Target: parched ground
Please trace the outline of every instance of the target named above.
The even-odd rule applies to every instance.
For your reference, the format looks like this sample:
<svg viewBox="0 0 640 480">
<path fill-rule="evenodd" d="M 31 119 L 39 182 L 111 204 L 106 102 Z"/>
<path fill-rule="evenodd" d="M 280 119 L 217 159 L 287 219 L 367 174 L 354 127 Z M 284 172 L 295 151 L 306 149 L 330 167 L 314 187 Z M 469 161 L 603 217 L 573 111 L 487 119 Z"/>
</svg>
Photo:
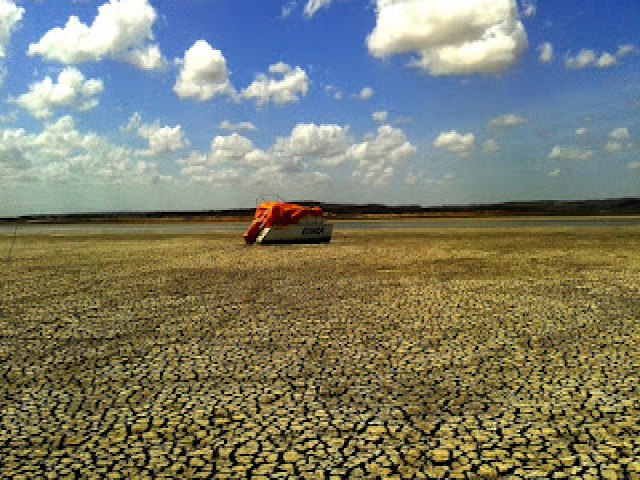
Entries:
<svg viewBox="0 0 640 480">
<path fill-rule="evenodd" d="M 483 229 L 338 231 L 332 245 L 311 246 L 245 247 L 237 235 L 69 235 L 19 236 L 9 259 L 11 236 L 0 236 L 0 478 L 581 478 L 640 478 L 640 228 Z"/>
</svg>

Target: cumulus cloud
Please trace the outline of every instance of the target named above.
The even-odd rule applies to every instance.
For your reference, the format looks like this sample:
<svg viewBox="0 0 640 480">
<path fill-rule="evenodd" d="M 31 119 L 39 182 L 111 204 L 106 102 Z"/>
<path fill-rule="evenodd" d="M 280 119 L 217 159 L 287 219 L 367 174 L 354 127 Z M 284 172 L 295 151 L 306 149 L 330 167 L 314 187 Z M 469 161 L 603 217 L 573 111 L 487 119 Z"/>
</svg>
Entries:
<svg viewBox="0 0 640 480">
<path fill-rule="evenodd" d="M 83 133 L 77 130 L 74 119 L 67 115 L 45 125 L 41 132 L 30 134 L 21 129 L 4 130 L 0 138 L 0 160 L 7 151 L 19 157 L 23 173 L 31 180 L 60 181 L 98 179 L 110 182 L 151 183 L 171 180 L 167 176 L 160 174 L 155 163 L 143 161 L 140 157 L 141 152 L 127 147 L 117 145 L 94 133 Z"/>
<path fill-rule="evenodd" d="M 585 160 L 593 156 L 593 150 L 582 150 L 578 148 L 574 147 L 566 147 L 554 146 L 548 155 L 548 159 L 571 160 Z"/>
<path fill-rule="evenodd" d="M 299 96 L 305 96 L 308 90 L 308 78 L 306 72 L 298 66 L 294 68 L 282 62 L 269 66 L 269 73 L 281 78 L 276 78 L 270 77 L 264 74 L 259 74 L 255 79 L 241 94 L 243 98 L 254 100 L 259 107 L 271 101 L 278 105 L 290 103 L 295 103 L 299 101 Z"/>
<path fill-rule="evenodd" d="M 250 155 L 255 149 L 251 140 L 234 132 L 226 136 L 215 136 L 211 143 L 211 147 L 207 162 L 210 165 L 226 164 L 253 163 L 253 159 Z"/>
<path fill-rule="evenodd" d="M 102 79 L 86 79 L 80 71 L 73 67 L 66 67 L 58 76 L 57 83 L 48 76 L 41 81 L 31 84 L 28 92 L 21 95 L 14 102 L 26 110 L 36 118 L 47 118 L 52 115 L 54 109 L 64 107 L 74 108 L 80 110 L 88 110 L 97 106 L 99 102 L 98 97 L 104 89 Z"/>
<path fill-rule="evenodd" d="M 255 147 L 249 139 L 237 134 L 216 137 L 212 140 L 210 152 L 192 152 L 186 157 L 177 161 L 182 167 L 181 174 L 190 181 L 219 185 L 235 182 L 239 184 L 262 184 L 276 182 L 283 182 L 296 185 L 311 182 L 315 184 L 330 180 L 329 173 L 318 171 L 317 167 L 335 167 L 354 164 L 353 176 L 370 185 L 385 185 L 394 174 L 396 167 L 402 164 L 416 152 L 416 148 L 409 142 L 402 131 L 387 125 L 380 126 L 376 132 L 365 135 L 359 143 L 350 136 L 348 126 L 328 124 L 301 124 L 296 125 L 287 136 L 277 138 L 271 146 L 263 150 Z"/>
<path fill-rule="evenodd" d="M 249 175 L 247 167 L 258 167 L 267 163 L 269 159 L 267 154 L 261 150 L 255 148 L 251 140 L 235 132 L 229 135 L 219 135 L 214 137 L 211 142 L 209 151 L 205 153 L 191 151 L 187 157 L 177 160 L 178 164 L 183 165 L 181 173 L 192 181 L 218 185 L 226 185 L 248 179 Z"/>
<path fill-rule="evenodd" d="M 138 130 L 138 134 L 143 138 L 147 140 L 149 145 L 148 155 L 160 155 L 182 149 L 189 143 L 186 140 L 181 126 L 177 125 L 172 127 L 168 126 L 161 126 L 157 123 L 150 125 L 141 125 Z"/>
<path fill-rule="evenodd" d="M 324 181 L 329 176 L 313 170 L 301 158 L 297 158 L 279 150 L 282 146 L 274 145 L 267 151 L 255 148 L 251 140 L 236 133 L 225 136 L 217 136 L 212 140 L 210 151 L 206 153 L 192 152 L 185 158 L 178 161 L 183 167 L 180 173 L 191 182 L 203 183 L 222 186 L 247 184 L 266 183 L 272 184 L 278 181 L 290 181 L 294 183 L 304 182 L 312 179 L 316 181 Z"/>
<path fill-rule="evenodd" d="M 374 90 L 370 87 L 367 86 L 362 88 L 362 90 L 358 93 L 357 97 L 361 100 L 369 100 L 374 94 Z"/>
<path fill-rule="evenodd" d="M 611 130 L 608 135 L 609 140 L 605 146 L 605 150 L 611 153 L 621 152 L 623 150 L 632 148 L 634 146 L 630 141 L 629 143 L 630 135 L 628 128 L 624 127 L 619 127 Z"/>
<path fill-rule="evenodd" d="M 135 66 L 143 70 L 158 70 L 166 67 L 167 63 L 157 45 L 150 45 L 145 47 L 128 52 L 127 54 L 123 55 L 123 59 Z"/>
<path fill-rule="evenodd" d="M 596 59 L 596 53 L 592 50 L 586 49 L 582 49 L 576 56 L 572 57 L 571 56 L 567 57 L 565 63 L 568 68 L 578 69 L 587 67 L 593 65 Z"/>
<path fill-rule="evenodd" d="M 0 167 L 2 167 L 3 175 L 9 175 L 16 176 L 16 174 L 21 173 L 29 169 L 32 164 L 27 155 L 26 148 L 28 144 L 28 138 L 24 129 L 11 129 L 2 131 L 0 138 Z"/>
<path fill-rule="evenodd" d="M 310 18 L 321 9 L 327 9 L 331 4 L 333 0 L 308 0 L 305 6 L 304 11 L 304 15 L 309 18 Z"/>
<path fill-rule="evenodd" d="M 553 48 L 552 44 L 548 42 L 544 42 L 538 47 L 539 53 L 539 61 L 545 64 L 551 62 L 553 59 Z"/>
<path fill-rule="evenodd" d="M 585 127 L 580 127 L 576 129 L 575 134 L 578 136 L 583 136 L 587 134 L 588 133 L 588 129 Z"/>
<path fill-rule="evenodd" d="M 342 99 L 343 94 L 342 93 L 336 86 L 330 85 L 326 85 L 324 88 L 326 93 L 333 96 L 335 100 L 339 100 Z"/>
<path fill-rule="evenodd" d="M 235 92 L 230 82 L 225 58 L 221 52 L 213 48 L 204 40 L 198 40 L 186 51 L 182 60 L 177 60 L 181 67 L 176 83 L 173 88 L 175 93 L 181 98 L 193 98 L 201 102 L 209 100 L 217 95 L 234 95 Z"/>
<path fill-rule="evenodd" d="M 636 46 L 632 44 L 622 44 L 624 45 L 619 45 L 619 46 L 616 52 L 616 57 L 619 58 L 623 58 L 631 54 L 639 52 Z"/>
<path fill-rule="evenodd" d="M 515 0 L 454 0 L 446 2 L 439 0 L 377 0 L 377 19 L 376 26 L 367 39 L 368 49 L 373 56 L 380 58 L 395 54 L 414 52 L 419 56 L 412 64 L 423 69 L 433 75 L 448 75 L 502 72 L 516 62 L 527 47 L 527 37 L 524 27 L 519 19 L 519 13 Z"/>
<path fill-rule="evenodd" d="M 445 149 L 462 157 L 468 156 L 475 147 L 475 135 L 472 133 L 460 134 L 455 130 L 440 133 L 433 144 L 435 148 Z"/>
<path fill-rule="evenodd" d="M 232 123 L 227 120 L 225 120 L 220 123 L 218 127 L 220 130 L 233 131 L 253 131 L 257 130 L 254 124 L 250 122 L 242 122 Z"/>
<path fill-rule="evenodd" d="M 615 56 L 609 53 L 605 52 L 601 54 L 601 55 L 598 59 L 595 64 L 598 68 L 608 68 L 616 65 L 617 64 L 617 60 Z"/>
<path fill-rule="evenodd" d="M 388 183 L 395 171 L 395 167 L 402 164 L 416 153 L 416 147 L 409 142 L 402 130 L 387 125 L 383 125 L 378 128 L 377 133 L 365 136 L 364 141 L 350 146 L 347 152 L 348 157 L 357 162 L 357 166 L 352 176 L 360 179 L 365 185 L 382 186 Z"/>
<path fill-rule="evenodd" d="M 488 126 L 497 128 L 502 127 L 517 126 L 526 123 L 526 119 L 513 113 L 499 115 L 488 122 Z"/>
<path fill-rule="evenodd" d="M 483 153 L 488 154 L 495 153 L 499 151 L 500 151 L 500 144 L 494 139 L 489 139 L 483 143 L 483 148 L 482 146 Z"/>
<path fill-rule="evenodd" d="M 376 122 L 380 123 L 384 123 L 387 121 L 388 117 L 388 112 L 386 111 L 377 111 L 372 114 L 372 119 Z"/>
<path fill-rule="evenodd" d="M 561 170 L 559 169 L 555 169 L 551 171 L 547 174 L 550 177 L 556 177 L 560 176 L 561 172 Z"/>
<path fill-rule="evenodd" d="M 567 56 L 565 60 L 565 64 L 567 68 L 575 69 L 592 68 L 610 68 L 618 65 L 620 60 L 636 51 L 635 46 L 631 44 L 619 45 L 615 55 L 605 51 L 599 55 L 593 50 L 589 49 L 581 49 L 576 56 Z"/>
<path fill-rule="evenodd" d="M 625 147 L 623 143 L 618 141 L 609 141 L 605 146 L 605 150 L 611 153 L 615 153 L 618 152 L 623 151 Z"/>
<path fill-rule="evenodd" d="M 189 143 L 185 137 L 181 126 L 177 125 L 173 127 L 167 126 L 160 126 L 159 121 L 152 124 L 143 124 L 141 116 L 137 111 L 129 119 L 127 125 L 121 128 L 122 131 L 135 133 L 141 138 L 145 139 L 148 143 L 148 149 L 137 152 L 141 155 L 151 156 L 152 155 L 160 155 L 176 151 L 186 147 Z"/>
<path fill-rule="evenodd" d="M 634 162 L 631 162 L 627 165 L 629 169 L 640 169 L 640 162 L 636 162 L 638 161 Z"/>
<path fill-rule="evenodd" d="M 152 27 L 158 16 L 147 0 L 111 0 L 97 8 L 98 12 L 91 25 L 84 24 L 75 16 L 71 16 L 64 27 L 57 27 L 50 30 L 37 42 L 30 45 L 28 51 L 29 56 L 39 55 L 48 60 L 69 64 L 101 60 L 107 57 L 130 62 L 140 68 L 151 70 L 161 68 L 165 63 L 157 45 L 150 43 L 153 39 Z"/>
<path fill-rule="evenodd" d="M 21 7 L 18 7 L 12 0 L 0 0 L 0 59 L 5 59 L 11 35 L 22 18 L 25 10 Z"/>
<path fill-rule="evenodd" d="M 613 128 L 609 133 L 609 138 L 620 141 L 628 140 L 630 138 L 630 134 L 628 128 L 624 127 Z"/>
<path fill-rule="evenodd" d="M 348 128 L 338 125 L 329 124 L 325 125 L 307 124 L 297 124 L 287 138 L 279 138 L 274 146 L 274 151 L 284 154 L 284 156 L 309 158 L 313 159 L 319 164 L 333 166 L 344 163 L 346 150 L 351 143 L 348 132 Z"/>
</svg>

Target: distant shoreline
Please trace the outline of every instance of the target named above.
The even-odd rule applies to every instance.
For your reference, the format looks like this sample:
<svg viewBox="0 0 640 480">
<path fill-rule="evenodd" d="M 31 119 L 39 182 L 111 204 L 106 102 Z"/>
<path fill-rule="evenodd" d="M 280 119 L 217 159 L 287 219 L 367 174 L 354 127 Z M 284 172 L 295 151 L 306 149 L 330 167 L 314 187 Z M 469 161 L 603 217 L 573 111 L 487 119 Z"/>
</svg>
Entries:
<svg viewBox="0 0 640 480">
<path fill-rule="evenodd" d="M 321 206 L 329 219 L 338 221 L 371 220 L 433 219 L 516 218 L 521 219 L 543 217 L 633 217 L 640 216 L 640 198 L 613 199 L 573 201 L 553 201 L 510 202 L 491 204 L 431 207 L 424 207 L 416 205 L 401 205 L 393 206 L 377 204 L 337 204 L 308 201 L 297 201 L 293 203 Z M 99 212 L 95 213 L 44 214 L 0 218 L 0 225 L 87 224 L 189 223 L 224 222 L 250 222 L 255 209 L 228 209 L 226 210 L 176 211 Z"/>
</svg>

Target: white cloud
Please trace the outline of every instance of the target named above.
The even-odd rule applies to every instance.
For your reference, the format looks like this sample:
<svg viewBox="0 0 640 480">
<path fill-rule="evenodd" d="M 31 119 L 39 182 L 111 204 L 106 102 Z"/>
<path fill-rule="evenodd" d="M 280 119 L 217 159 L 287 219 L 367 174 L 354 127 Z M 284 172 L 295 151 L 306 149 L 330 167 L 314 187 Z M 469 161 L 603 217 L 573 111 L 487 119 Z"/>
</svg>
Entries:
<svg viewBox="0 0 640 480">
<path fill-rule="evenodd" d="M 336 86 L 330 85 L 326 85 L 324 88 L 327 93 L 328 94 L 333 96 L 335 100 L 339 100 L 342 99 L 343 94 L 342 93 Z"/>
<path fill-rule="evenodd" d="M 588 133 L 588 129 L 585 127 L 580 127 L 576 129 L 575 134 L 578 136 L 583 136 L 587 134 Z"/>
<path fill-rule="evenodd" d="M 548 42 L 544 42 L 538 47 L 539 53 L 540 51 L 539 57 L 539 61 L 546 64 L 553 60 L 553 48 L 552 44 Z"/>
<path fill-rule="evenodd" d="M 475 147 L 475 135 L 472 133 L 460 134 L 455 130 L 440 133 L 433 143 L 434 147 L 444 149 L 464 157 L 468 156 Z"/>
<path fill-rule="evenodd" d="M 107 57 L 130 62 L 140 68 L 153 70 L 162 67 L 165 63 L 157 45 L 148 43 L 153 40 L 152 27 L 158 16 L 147 0 L 111 0 L 98 8 L 98 13 L 90 26 L 83 23 L 75 16 L 71 16 L 63 28 L 57 27 L 50 30 L 37 42 L 30 45 L 28 51 L 29 56 L 40 55 L 49 60 L 69 64 L 101 60 Z"/>
<path fill-rule="evenodd" d="M 22 18 L 25 10 L 21 7 L 18 7 L 12 0 L 0 0 L 0 59 L 5 59 L 11 35 Z"/>
<path fill-rule="evenodd" d="M 159 121 L 152 124 L 143 124 L 141 114 L 135 111 L 130 117 L 126 125 L 121 127 L 120 130 L 126 132 L 135 133 L 141 138 L 145 139 L 148 143 L 148 149 L 139 151 L 138 154 L 146 156 L 167 154 L 179 150 L 189 145 L 188 141 L 185 137 L 181 126 L 177 125 L 173 127 L 167 126 L 160 126 Z"/>
<path fill-rule="evenodd" d="M 210 151 L 206 153 L 192 152 L 186 157 L 178 160 L 178 164 L 183 166 L 181 173 L 187 180 L 215 185 L 269 185 L 279 182 L 290 185 L 317 184 L 329 181 L 331 177 L 327 173 L 316 170 L 320 166 L 332 168 L 355 162 L 353 176 L 368 185 L 385 185 L 394 174 L 395 168 L 416 153 L 416 148 L 409 142 L 402 131 L 387 125 L 380 126 L 376 132 L 367 134 L 358 144 L 351 138 L 347 126 L 333 125 L 297 124 L 287 137 L 280 137 L 266 150 L 256 148 L 250 140 L 235 133 L 227 136 L 217 136 L 212 140 Z"/>
<path fill-rule="evenodd" d="M 403 163 L 417 152 L 416 147 L 409 142 L 402 130 L 387 125 L 383 125 L 378 128 L 376 135 L 370 134 L 365 137 L 363 142 L 352 145 L 347 151 L 347 156 L 357 162 L 357 167 L 352 176 L 360 179 L 365 185 L 383 186 L 390 180 L 394 173 L 395 167 Z"/>
<path fill-rule="evenodd" d="M 310 169 L 302 160 L 279 150 L 283 146 L 276 143 L 268 152 L 255 148 L 250 140 L 236 133 L 226 136 L 216 136 L 211 143 L 211 150 L 207 153 L 191 152 L 188 157 L 177 161 L 184 166 L 181 171 L 182 175 L 192 182 L 204 183 L 212 185 L 236 185 L 271 184 L 275 182 L 291 182 L 295 184 L 305 183 L 311 180 L 318 182 L 326 181 L 327 175 Z"/>
<path fill-rule="evenodd" d="M 192 181 L 221 185 L 248 179 L 249 174 L 246 168 L 260 166 L 266 163 L 270 159 L 266 153 L 254 147 L 251 140 L 234 132 L 229 135 L 222 135 L 216 136 L 212 139 L 209 152 L 203 153 L 193 151 L 185 158 L 179 159 L 177 163 L 183 165 L 181 173 Z"/>
<path fill-rule="evenodd" d="M 133 50 L 122 57 L 126 60 L 126 61 L 143 70 L 158 70 L 166 67 L 167 63 L 157 45 L 150 45 L 144 48 Z"/>
<path fill-rule="evenodd" d="M 321 9 L 327 9 L 331 4 L 333 0 L 308 0 L 305 6 L 304 11 L 304 15 L 310 18 Z"/>
<path fill-rule="evenodd" d="M 438 0 L 377 0 L 377 21 L 374 29 L 367 39 L 368 50 L 376 57 L 385 57 L 394 54 L 415 52 L 420 57 L 412 63 L 433 75 L 471 74 L 478 73 L 499 73 L 514 64 L 527 47 L 527 35 L 518 17 L 519 13 L 515 0 L 452 0 L 445 2 Z"/>
<path fill-rule="evenodd" d="M 255 150 L 251 140 L 234 132 L 227 136 L 217 136 L 212 140 L 210 152 L 207 161 L 208 165 L 227 164 L 252 163 L 251 158 L 247 159 L 247 156 Z"/>
<path fill-rule="evenodd" d="M 589 158 L 593 155 L 593 151 L 589 150 L 583 150 L 573 147 L 566 147 L 554 146 L 548 155 L 548 159 L 573 160 L 584 160 Z"/>
<path fill-rule="evenodd" d="M 634 161 L 636 162 L 631 162 L 628 164 L 628 168 L 631 169 L 640 169 L 640 162 Z"/>
<path fill-rule="evenodd" d="M 605 146 L 605 150 L 611 153 L 615 153 L 620 152 L 624 150 L 633 148 L 633 143 L 629 141 L 630 139 L 630 133 L 627 127 L 618 127 L 611 130 L 608 135 L 609 140 Z"/>
<path fill-rule="evenodd" d="M 112 182 L 127 182 L 135 184 L 164 181 L 168 181 L 169 177 L 160 174 L 155 163 L 142 161 L 139 157 L 140 151 L 117 145 L 94 133 L 82 133 L 77 130 L 74 119 L 69 116 L 63 116 L 54 122 L 46 124 L 40 133 L 28 134 L 21 129 L 4 130 L 0 138 L 0 160 L 3 156 L 3 152 L 9 151 L 20 159 L 23 172 L 30 180 L 59 181 L 79 180 L 86 181 L 91 178 Z"/>
<path fill-rule="evenodd" d="M 482 146 L 483 153 L 488 154 L 495 153 L 499 151 L 500 151 L 500 144 L 494 139 L 489 139 L 483 143 L 483 148 Z"/>
<path fill-rule="evenodd" d="M 380 123 L 384 123 L 387 121 L 388 117 L 388 112 L 386 111 L 377 111 L 372 114 L 372 118 L 375 122 Z"/>
<path fill-rule="evenodd" d="M 219 125 L 218 128 L 222 130 L 231 131 L 253 131 L 257 130 L 254 124 L 250 122 L 242 122 L 232 123 L 227 120 L 223 120 Z"/>
<path fill-rule="evenodd" d="M 596 66 L 600 68 L 608 68 L 616 65 L 617 64 L 617 60 L 615 56 L 614 56 L 609 53 L 605 52 L 601 54 L 596 63 Z"/>
<path fill-rule="evenodd" d="M 68 107 L 80 110 L 88 110 L 97 106 L 99 101 L 97 97 L 103 90 L 103 82 L 99 79 L 90 79 L 86 80 L 82 73 L 73 67 L 66 67 L 59 75 L 56 83 L 48 76 L 40 82 L 34 83 L 29 86 L 29 92 L 20 95 L 14 102 L 26 110 L 33 116 L 37 118 L 46 118 L 52 116 L 54 108 Z"/>
<path fill-rule="evenodd" d="M 328 166 L 334 166 L 344 162 L 346 150 L 351 143 L 348 132 L 348 128 L 337 125 L 298 124 L 292 130 L 290 136 L 283 138 L 279 138 L 274 146 L 274 151 L 281 153 L 285 156 L 314 159 L 317 163 Z"/>
<path fill-rule="evenodd" d="M 609 133 L 609 138 L 620 141 L 627 140 L 630 138 L 630 134 L 628 128 L 624 127 L 613 128 Z"/>
<path fill-rule="evenodd" d="M 560 169 L 556 169 L 551 171 L 547 174 L 549 177 L 557 177 L 561 175 L 561 171 Z"/>
<path fill-rule="evenodd" d="M 537 6 L 534 0 L 521 0 L 522 8 L 522 15 L 526 17 L 531 17 L 535 16 L 537 10 Z"/>
<path fill-rule="evenodd" d="M 568 68 L 572 68 L 576 69 L 585 68 L 593 65 L 596 59 L 596 53 L 592 50 L 586 49 L 582 49 L 575 57 L 567 56 L 565 63 Z"/>
<path fill-rule="evenodd" d="M 611 153 L 621 152 L 625 148 L 622 142 L 616 141 L 609 141 L 605 146 L 605 150 Z"/>
<path fill-rule="evenodd" d="M 624 45 L 619 45 L 617 50 L 616 53 L 616 57 L 619 58 L 623 58 L 631 54 L 639 52 L 636 46 L 632 44 L 622 44 Z"/>
<path fill-rule="evenodd" d="M 207 101 L 217 95 L 234 95 L 235 92 L 230 82 L 225 58 L 219 50 L 214 49 L 204 40 L 198 40 L 186 51 L 183 59 L 177 62 L 182 65 L 173 91 L 181 98 L 192 98 L 202 101 Z"/>
<path fill-rule="evenodd" d="M 357 96 L 360 100 L 369 100 L 374 94 L 374 90 L 370 87 L 367 86 L 362 88 L 362 89 Z"/>
<path fill-rule="evenodd" d="M 121 126 L 119 130 L 126 132 L 135 132 L 139 128 L 142 123 L 142 118 L 139 112 L 134 112 L 129 118 L 127 123 L 125 126 Z"/>
<path fill-rule="evenodd" d="M 269 74 L 280 76 L 282 78 L 271 78 L 264 74 L 259 74 L 251 84 L 241 92 L 243 98 L 255 100 L 258 106 L 260 106 L 272 101 L 278 105 L 298 102 L 300 95 L 305 96 L 308 90 L 308 78 L 306 72 L 299 67 L 293 68 L 281 62 L 269 66 Z"/>
<path fill-rule="evenodd" d="M 21 174 L 29 169 L 32 164 L 26 153 L 26 148 L 28 144 L 28 137 L 23 129 L 11 129 L 2 131 L 0 138 L 0 168 L 2 166 L 3 176 Z"/>
<path fill-rule="evenodd" d="M 618 60 L 633 52 L 634 47 L 631 45 L 621 45 L 615 55 L 607 52 L 603 52 L 598 56 L 594 50 L 586 49 L 581 49 L 575 57 L 569 56 L 565 59 L 565 64 L 567 68 L 577 69 L 581 69 L 589 67 L 598 68 L 609 68 L 618 65 Z"/>
<path fill-rule="evenodd" d="M 139 136 L 147 140 L 149 145 L 148 155 L 160 155 L 176 151 L 185 147 L 188 143 L 184 137 L 184 133 L 181 126 L 177 125 L 173 127 L 167 126 L 161 126 L 158 123 L 150 125 L 141 125 L 138 129 Z"/>
<path fill-rule="evenodd" d="M 493 127 L 502 127 L 515 126 L 520 125 L 526 123 L 526 119 L 513 113 L 499 115 L 488 122 L 488 126 Z"/>
</svg>

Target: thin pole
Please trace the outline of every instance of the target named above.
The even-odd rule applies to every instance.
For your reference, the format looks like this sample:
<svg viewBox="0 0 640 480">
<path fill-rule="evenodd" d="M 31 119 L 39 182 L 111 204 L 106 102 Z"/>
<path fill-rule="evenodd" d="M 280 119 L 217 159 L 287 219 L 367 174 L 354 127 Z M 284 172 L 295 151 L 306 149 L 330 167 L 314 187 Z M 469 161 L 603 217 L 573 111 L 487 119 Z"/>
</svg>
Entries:
<svg viewBox="0 0 640 480">
<path fill-rule="evenodd" d="M 12 253 L 16 241 L 17 235 L 17 231 L 18 227 L 17 225 L 14 229 L 14 233 L 12 241 L 6 260 L 7 262 L 10 261 Z"/>
</svg>

